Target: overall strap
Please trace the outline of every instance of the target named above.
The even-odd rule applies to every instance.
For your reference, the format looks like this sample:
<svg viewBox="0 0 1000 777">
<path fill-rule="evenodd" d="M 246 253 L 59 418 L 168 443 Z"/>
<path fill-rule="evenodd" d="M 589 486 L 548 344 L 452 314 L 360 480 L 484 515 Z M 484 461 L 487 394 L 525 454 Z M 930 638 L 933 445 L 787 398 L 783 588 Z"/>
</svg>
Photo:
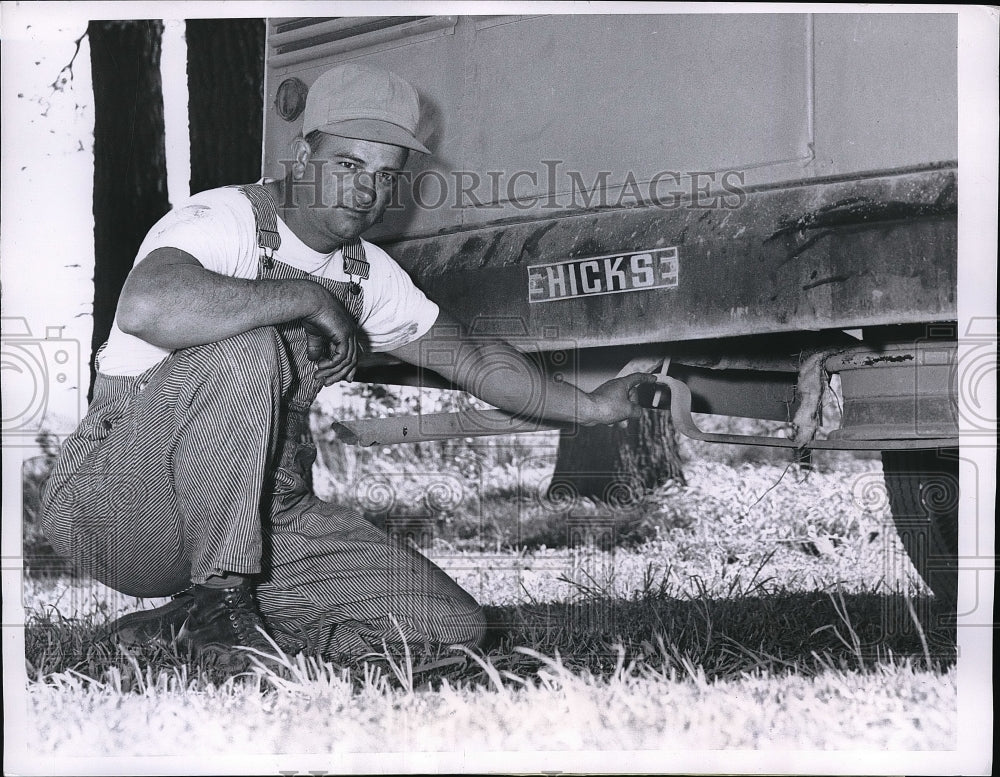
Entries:
<svg viewBox="0 0 1000 777">
<path fill-rule="evenodd" d="M 342 246 L 344 273 L 350 276 L 358 276 L 366 280 L 369 278 L 370 268 L 361 239 L 356 237 L 356 239 Z"/>
<path fill-rule="evenodd" d="M 249 200 L 253 210 L 255 221 L 258 246 L 261 250 L 260 260 L 263 268 L 270 269 L 274 266 L 273 252 L 279 248 L 281 241 L 277 229 L 277 212 L 274 202 L 266 188 L 261 184 L 251 184 L 237 187 Z"/>
<path fill-rule="evenodd" d="M 370 268 L 361 239 L 358 238 L 342 246 L 343 268 L 344 272 L 349 278 L 348 289 L 352 296 L 357 296 L 361 291 L 361 287 L 355 276 L 366 280 L 369 278 Z"/>
</svg>

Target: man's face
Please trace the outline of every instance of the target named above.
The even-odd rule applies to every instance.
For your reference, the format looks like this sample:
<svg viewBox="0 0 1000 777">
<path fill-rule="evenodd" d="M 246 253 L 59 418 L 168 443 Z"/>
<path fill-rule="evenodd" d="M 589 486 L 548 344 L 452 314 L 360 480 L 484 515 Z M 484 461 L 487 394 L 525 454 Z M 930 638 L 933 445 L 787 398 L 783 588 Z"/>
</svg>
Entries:
<svg viewBox="0 0 1000 777">
<path fill-rule="evenodd" d="M 322 207 L 309 207 L 304 209 L 319 237 L 338 245 L 354 240 L 379 221 L 391 199 L 396 180 L 407 159 L 408 150 L 397 146 L 333 135 L 323 135 L 316 148 L 310 148 L 306 168 L 313 167 L 322 178 Z M 305 180 L 312 178 L 312 172 L 305 172 Z M 311 196 L 304 190 L 299 196 Z"/>
</svg>

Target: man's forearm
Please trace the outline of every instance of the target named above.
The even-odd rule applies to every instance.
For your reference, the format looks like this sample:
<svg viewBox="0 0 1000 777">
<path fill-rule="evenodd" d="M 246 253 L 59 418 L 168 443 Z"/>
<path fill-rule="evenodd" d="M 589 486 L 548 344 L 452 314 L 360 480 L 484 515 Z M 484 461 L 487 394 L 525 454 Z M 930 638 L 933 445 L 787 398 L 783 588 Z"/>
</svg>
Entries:
<svg viewBox="0 0 1000 777">
<path fill-rule="evenodd" d="M 460 347 L 455 368 L 448 377 L 474 395 L 498 408 L 526 417 L 536 417 L 558 422 L 575 422 L 587 425 L 609 422 L 598 403 L 588 394 L 567 381 L 548 375 L 531 359 L 503 341 L 487 341 L 472 344 L 467 343 Z"/>
<path fill-rule="evenodd" d="M 637 373 L 608 380 L 590 392 L 584 392 L 563 378 L 549 375 L 537 363 L 505 341 L 493 338 L 487 339 L 471 335 L 466 325 L 441 309 L 434 326 L 419 338 L 392 351 L 394 355 L 409 363 L 434 370 L 453 383 L 496 407 L 521 417 L 587 425 L 608 424 L 639 417 L 642 411 L 633 394 L 640 384 L 653 382 L 654 377 L 646 373 Z"/>
<path fill-rule="evenodd" d="M 122 330 L 160 347 L 172 349 L 184 348 L 222 340 L 260 326 L 272 325 L 302 318 L 314 311 L 321 288 L 311 281 L 298 279 L 257 281 L 222 276 L 195 264 L 182 263 L 163 266 L 133 273 L 124 287 L 118 311 L 118 324 Z"/>
</svg>

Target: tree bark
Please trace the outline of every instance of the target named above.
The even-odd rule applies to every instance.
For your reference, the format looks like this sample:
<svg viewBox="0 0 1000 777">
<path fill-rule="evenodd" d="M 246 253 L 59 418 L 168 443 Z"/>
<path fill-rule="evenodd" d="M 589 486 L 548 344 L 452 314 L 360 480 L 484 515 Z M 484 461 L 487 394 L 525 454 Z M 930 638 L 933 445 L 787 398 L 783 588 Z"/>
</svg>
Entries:
<svg viewBox="0 0 1000 777">
<path fill-rule="evenodd" d="M 554 474 L 548 490 L 550 498 L 563 502 L 569 499 L 586 497 L 614 507 L 625 507 L 639 503 L 644 495 L 672 480 L 681 484 L 685 482 L 672 422 L 668 412 L 646 409 L 638 419 L 610 426 L 583 427 L 561 433 Z"/>
<path fill-rule="evenodd" d="M 95 106 L 94 146 L 95 292 L 92 355 L 107 338 L 110 331 L 122 286 L 133 264 L 138 247 L 149 229 L 169 208 L 166 180 L 166 161 L 160 64 L 162 23 L 157 20 L 137 21 L 93 21 L 88 25 Z M 91 359 L 91 391 L 95 373 Z"/>
<path fill-rule="evenodd" d="M 263 134 L 263 90 L 265 35 L 264 19 L 198 19 L 186 21 L 186 38 L 188 53 L 189 125 L 191 143 L 191 192 L 195 193 L 216 187 L 253 182 L 260 177 Z"/>
</svg>

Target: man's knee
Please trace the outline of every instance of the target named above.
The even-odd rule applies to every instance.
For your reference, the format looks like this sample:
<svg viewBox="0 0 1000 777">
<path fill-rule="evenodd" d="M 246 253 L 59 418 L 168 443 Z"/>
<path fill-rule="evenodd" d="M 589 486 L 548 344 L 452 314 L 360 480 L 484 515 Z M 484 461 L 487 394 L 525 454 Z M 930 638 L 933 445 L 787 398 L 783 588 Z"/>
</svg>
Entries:
<svg viewBox="0 0 1000 777">
<path fill-rule="evenodd" d="M 212 348 L 226 366 L 235 368 L 241 374 L 257 372 L 269 375 L 287 367 L 288 359 L 283 342 L 275 327 L 258 327 L 203 347 Z"/>
<path fill-rule="evenodd" d="M 461 603 L 450 602 L 444 609 L 440 599 L 434 602 L 433 612 L 415 610 L 412 601 L 405 607 L 391 607 L 387 615 L 342 621 L 335 624 L 326 651 L 331 655 L 348 655 L 361 656 L 387 647 L 401 648 L 405 645 L 415 648 L 426 646 L 432 649 L 461 645 L 473 650 L 482 648 L 486 641 L 488 631 L 485 617 L 480 607 L 467 608 Z M 321 630 L 328 624 L 320 623 Z M 317 642 L 324 644 L 322 637 Z"/>
<path fill-rule="evenodd" d="M 460 618 L 450 621 L 441 636 L 445 637 L 440 643 L 455 644 L 460 644 L 471 649 L 477 649 L 482 648 L 486 640 L 488 629 L 487 621 L 482 608 L 477 605 L 474 609 L 464 612 Z"/>
<path fill-rule="evenodd" d="M 275 327 L 267 326 L 252 329 L 220 340 L 179 350 L 175 354 L 179 361 L 188 361 L 198 364 L 209 362 L 218 370 L 224 370 L 229 367 L 244 372 L 251 369 L 269 372 L 281 367 L 287 362 L 287 356 L 282 340 Z"/>
<path fill-rule="evenodd" d="M 462 589 L 458 595 L 432 596 L 423 601 L 424 613 L 410 613 L 416 615 L 415 622 L 420 623 L 429 641 L 438 645 L 460 644 L 473 649 L 481 647 L 485 640 L 487 632 L 487 621 L 483 610 L 471 596 Z"/>
</svg>

